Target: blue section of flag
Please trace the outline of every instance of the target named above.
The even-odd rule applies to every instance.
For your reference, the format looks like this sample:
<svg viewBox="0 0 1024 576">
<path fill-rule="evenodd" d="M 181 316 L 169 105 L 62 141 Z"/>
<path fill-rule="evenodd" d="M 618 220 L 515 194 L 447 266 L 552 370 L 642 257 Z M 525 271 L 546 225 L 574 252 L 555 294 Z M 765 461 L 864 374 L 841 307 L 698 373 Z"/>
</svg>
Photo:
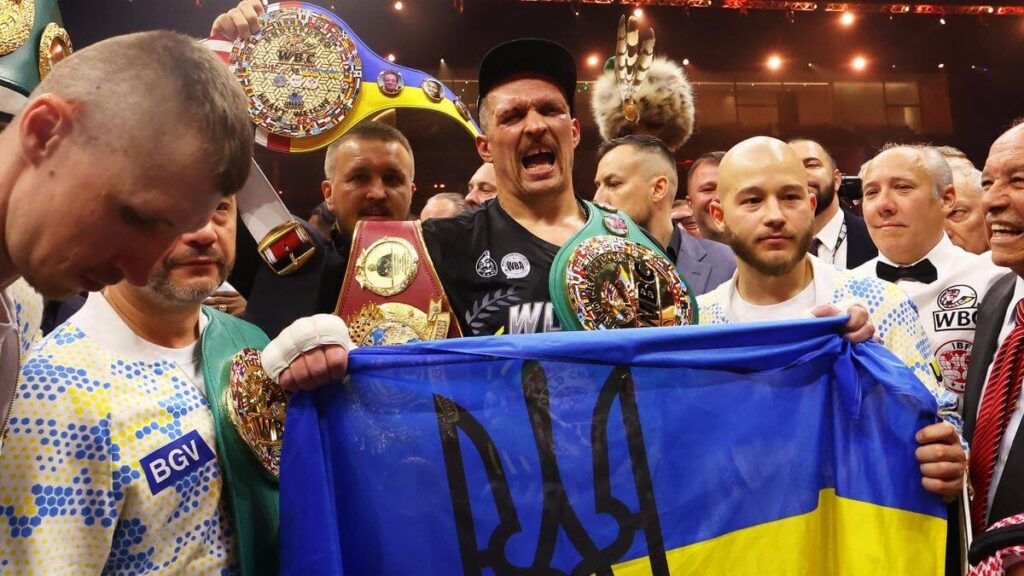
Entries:
<svg viewBox="0 0 1024 576">
<path fill-rule="evenodd" d="M 835 334 L 842 318 L 789 323 L 565 333 L 450 340 L 356 350 L 350 357 L 350 379 L 311 394 L 296 394 L 288 409 L 281 488 L 282 574 L 498 574 L 512 567 L 536 567 L 546 574 L 599 573 L 607 566 L 649 555 L 654 573 L 664 552 L 741 529 L 810 512 L 817 506 L 820 491 L 831 487 L 842 497 L 937 517 L 945 515 L 940 499 L 923 491 L 914 455 L 916 430 L 937 421 L 935 401 L 911 372 L 875 342 L 852 346 Z"/>
</svg>

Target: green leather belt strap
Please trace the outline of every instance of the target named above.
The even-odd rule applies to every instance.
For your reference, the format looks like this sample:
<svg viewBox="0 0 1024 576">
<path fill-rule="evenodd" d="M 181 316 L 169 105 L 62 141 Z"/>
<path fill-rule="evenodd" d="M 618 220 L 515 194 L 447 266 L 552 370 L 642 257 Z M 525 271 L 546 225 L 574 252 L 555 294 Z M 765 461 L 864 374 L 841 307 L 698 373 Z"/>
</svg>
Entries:
<svg viewBox="0 0 1024 576">
<path fill-rule="evenodd" d="M 233 358 L 244 348 L 263 349 L 268 342 L 267 336 L 256 326 L 204 306 L 203 310 L 209 321 L 202 335 L 202 365 L 207 394 L 215 421 L 218 458 L 224 478 L 224 491 L 229 499 L 237 545 L 238 570 L 242 576 L 278 574 L 279 558 L 278 531 L 279 524 L 278 491 L 278 479 L 265 469 L 236 431 L 223 400 L 225 390 L 228 386 Z"/>
<path fill-rule="evenodd" d="M 608 206 L 585 202 L 588 214 L 586 225 L 560 249 L 553 262 L 549 277 L 549 289 L 554 309 L 564 330 L 589 330 L 633 327 L 695 324 L 699 321 L 696 300 L 685 280 L 679 276 L 661 248 L 650 238 L 624 213 Z"/>
</svg>

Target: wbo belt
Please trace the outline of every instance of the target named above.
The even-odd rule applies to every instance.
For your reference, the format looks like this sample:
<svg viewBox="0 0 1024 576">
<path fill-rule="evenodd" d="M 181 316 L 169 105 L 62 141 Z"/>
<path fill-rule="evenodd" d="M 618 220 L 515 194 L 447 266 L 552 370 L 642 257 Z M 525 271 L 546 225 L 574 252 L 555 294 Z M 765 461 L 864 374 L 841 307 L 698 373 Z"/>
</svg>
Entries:
<svg viewBox="0 0 1024 576">
<path fill-rule="evenodd" d="M 354 343 L 360 346 L 387 345 L 462 336 L 458 323 L 451 313 L 451 307 L 424 244 L 420 224 L 412 221 L 371 222 L 362 221 L 356 224 L 345 278 L 335 313 L 345 320 Z"/>
<path fill-rule="evenodd" d="M 584 227 L 562 247 L 556 255 L 549 276 L 549 289 L 554 309 L 564 329 L 579 330 L 593 330 L 655 326 L 670 326 L 696 324 L 698 320 L 697 304 L 690 288 L 661 250 L 623 213 L 607 205 L 585 202 L 589 216 Z"/>
</svg>

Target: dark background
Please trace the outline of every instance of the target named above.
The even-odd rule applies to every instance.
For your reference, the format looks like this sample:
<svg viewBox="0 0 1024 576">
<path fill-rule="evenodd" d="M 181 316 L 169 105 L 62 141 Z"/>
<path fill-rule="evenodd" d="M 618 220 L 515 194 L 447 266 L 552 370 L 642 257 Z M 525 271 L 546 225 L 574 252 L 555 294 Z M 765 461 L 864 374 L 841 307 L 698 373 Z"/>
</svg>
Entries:
<svg viewBox="0 0 1024 576">
<path fill-rule="evenodd" d="M 721 76 L 752 81 L 768 76 L 764 63 L 770 53 L 781 53 L 787 64 L 781 73 L 808 77 L 807 61 L 813 61 L 819 73 L 834 79 L 853 75 L 848 63 L 855 53 L 866 54 L 871 66 L 856 79 L 888 80 L 894 75 L 943 74 L 948 84 L 953 133 L 928 136 L 938 144 L 951 144 L 964 150 L 980 167 L 991 142 L 1015 117 L 1024 116 L 1024 18 L 1013 16 L 945 16 L 945 26 L 933 15 L 860 13 L 853 27 L 840 26 L 838 13 L 646 7 L 643 22 L 657 30 L 657 53 L 677 60 L 690 59 L 688 73 L 692 81 Z M 405 0 L 403 11 L 394 11 L 391 0 L 340 0 L 314 2 L 334 10 L 377 54 L 395 53 L 398 63 L 433 74 L 462 94 L 467 103 L 475 103 L 475 70 L 485 51 L 501 41 L 530 35 L 558 40 L 578 57 L 581 83 L 595 79 L 600 69 L 584 65 L 586 56 L 595 52 L 603 62 L 612 52 L 618 16 L 632 12 L 632 5 L 581 5 L 577 17 L 569 4 L 484 0 L 464 0 L 464 12 L 457 14 L 451 0 Z M 216 16 L 236 4 L 223 0 L 118 0 L 88 1 L 62 1 L 63 19 L 77 49 L 113 35 L 156 28 L 168 28 L 204 38 Z M 429 112 L 399 111 L 396 125 L 409 136 L 415 150 L 417 191 L 414 212 L 434 192 L 461 190 L 478 164 L 471 139 L 452 120 Z M 257 150 L 257 158 L 294 212 L 304 218 L 320 199 L 319 183 L 322 179 L 323 152 L 286 155 Z M 859 164 L 887 140 L 908 135 L 827 129 L 811 131 L 835 153 L 843 171 L 856 173 Z M 599 141 L 587 104 L 586 85 L 582 84 L 576 107 L 584 129 L 575 171 L 576 189 L 582 196 L 593 195 L 594 150 Z M 697 133 L 677 155 L 682 166 L 708 149 L 724 148 L 757 131 L 698 126 Z M 789 137 L 784 129 L 772 135 Z M 702 115 L 697 101 L 697 121 Z"/>
</svg>

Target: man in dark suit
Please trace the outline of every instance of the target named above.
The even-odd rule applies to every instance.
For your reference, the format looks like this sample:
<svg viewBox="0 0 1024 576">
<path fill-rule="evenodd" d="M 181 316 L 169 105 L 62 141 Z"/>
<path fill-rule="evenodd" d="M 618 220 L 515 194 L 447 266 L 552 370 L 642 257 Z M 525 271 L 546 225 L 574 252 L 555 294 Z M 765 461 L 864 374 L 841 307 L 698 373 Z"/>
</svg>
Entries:
<svg viewBox="0 0 1024 576">
<path fill-rule="evenodd" d="M 970 444 L 971 518 L 976 539 L 971 558 L 976 562 L 1001 549 L 1024 543 L 1022 536 L 992 544 L 1001 535 L 986 531 L 1002 520 L 1024 513 L 1024 438 L 1020 426 L 1024 408 L 1020 395 L 1024 360 L 1024 191 L 1019 180 L 1024 167 L 1024 125 L 1017 125 L 998 138 L 992 146 L 983 173 L 983 203 L 994 264 L 1009 267 L 1013 271 L 996 282 L 980 305 L 973 352 L 967 378 L 964 403 L 965 437 Z M 1005 567 L 1023 557 L 1012 554 L 1002 558 Z M 1024 563 L 1013 566 L 1024 574 Z M 987 549 L 979 555 L 978 548 Z"/>
<path fill-rule="evenodd" d="M 808 185 L 817 197 L 817 203 L 814 226 L 815 236 L 810 253 L 825 261 L 842 268 L 852 269 L 877 256 L 878 251 L 870 237 L 863 219 L 840 208 L 837 191 L 841 183 L 841 174 L 830 154 L 816 141 L 801 138 L 788 142 L 801 158 L 808 175 Z"/>
<path fill-rule="evenodd" d="M 731 278 L 736 268 L 735 257 L 728 246 L 714 241 L 696 238 L 684 233 L 672 223 L 671 208 L 678 186 L 678 177 L 673 156 L 663 142 L 651 136 L 629 135 L 607 141 L 599 149 L 595 201 L 607 203 L 624 212 L 647 231 L 667 251 L 668 255 L 695 295 L 701 295 L 715 288 Z"/>
</svg>

